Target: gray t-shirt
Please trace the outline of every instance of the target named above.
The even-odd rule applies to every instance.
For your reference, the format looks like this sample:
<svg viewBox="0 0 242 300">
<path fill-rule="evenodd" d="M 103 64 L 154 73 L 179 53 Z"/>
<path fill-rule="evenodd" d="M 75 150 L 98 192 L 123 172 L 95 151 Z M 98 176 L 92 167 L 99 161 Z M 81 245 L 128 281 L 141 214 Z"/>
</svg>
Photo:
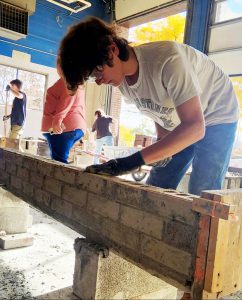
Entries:
<svg viewBox="0 0 242 300">
<path fill-rule="evenodd" d="M 134 103 L 140 111 L 152 119 L 161 126 L 166 129 L 172 131 L 180 122 L 175 108 L 195 96 L 200 96 L 201 105 L 204 115 L 206 126 L 236 122 L 239 117 L 239 108 L 235 93 L 231 82 L 229 78 L 214 62 L 201 52 L 191 47 L 171 41 L 162 41 L 145 44 L 140 46 L 133 47 L 138 60 L 139 66 L 139 76 L 137 82 L 133 85 L 129 86 L 125 79 L 119 88 L 128 103 Z"/>
<path fill-rule="evenodd" d="M 112 123 L 112 118 L 108 116 L 101 116 L 103 117 L 98 117 L 94 123 L 92 127 L 92 130 L 93 132 L 96 131 L 97 137 L 97 139 L 99 139 L 106 136 L 112 136 L 112 132 L 111 134 L 109 127 L 110 123 Z"/>
</svg>

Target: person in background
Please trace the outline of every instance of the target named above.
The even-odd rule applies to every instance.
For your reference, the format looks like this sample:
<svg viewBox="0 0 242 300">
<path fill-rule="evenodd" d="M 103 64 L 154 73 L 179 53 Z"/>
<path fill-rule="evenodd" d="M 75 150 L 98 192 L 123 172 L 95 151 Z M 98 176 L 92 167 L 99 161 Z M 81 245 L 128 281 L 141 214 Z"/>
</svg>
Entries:
<svg viewBox="0 0 242 300">
<path fill-rule="evenodd" d="M 94 116 L 95 114 L 96 119 L 92 127 L 92 132 L 96 132 L 96 147 L 95 151 L 94 164 L 99 164 L 99 155 L 101 154 L 102 148 L 105 145 L 109 146 L 113 146 L 114 142 L 112 134 L 110 130 L 110 124 L 112 123 L 113 119 L 112 117 L 108 116 L 107 117 L 103 111 L 104 110 L 99 109 L 97 110 L 96 110 Z"/>
<path fill-rule="evenodd" d="M 21 91 L 23 83 L 19 79 L 15 79 L 10 82 L 6 89 L 11 91 L 14 96 L 15 96 L 13 102 L 12 107 L 11 114 L 3 117 L 3 121 L 5 121 L 10 118 L 11 126 L 9 137 L 9 138 L 14 139 L 18 139 L 22 136 L 23 132 L 24 125 L 26 117 L 26 106 L 27 100 L 26 95 L 25 93 Z"/>
<path fill-rule="evenodd" d="M 70 150 L 76 141 L 79 141 L 83 136 L 86 130 L 85 111 L 85 93 L 83 87 L 79 86 L 74 96 L 69 95 L 65 82 L 61 77 L 56 83 L 47 90 L 46 100 L 44 106 L 42 121 L 42 130 L 44 135 L 48 142 L 52 159 L 65 163 L 68 163 L 68 158 Z"/>
</svg>

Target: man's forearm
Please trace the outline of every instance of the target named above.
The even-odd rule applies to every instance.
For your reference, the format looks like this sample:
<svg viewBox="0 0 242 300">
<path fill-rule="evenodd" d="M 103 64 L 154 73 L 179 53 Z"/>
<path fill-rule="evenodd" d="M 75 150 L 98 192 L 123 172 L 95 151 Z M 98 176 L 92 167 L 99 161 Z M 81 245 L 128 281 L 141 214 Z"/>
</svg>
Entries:
<svg viewBox="0 0 242 300">
<path fill-rule="evenodd" d="M 156 133 L 157 135 L 157 140 L 161 140 L 171 132 L 167 130 L 162 127 L 157 123 L 155 122 Z"/>
<path fill-rule="evenodd" d="M 189 124 L 187 123 L 182 123 L 176 127 L 173 131 L 168 134 L 161 140 L 141 150 L 141 153 L 146 164 L 150 164 L 174 155 L 204 137 L 204 125 L 199 122 L 196 123 Z"/>
</svg>

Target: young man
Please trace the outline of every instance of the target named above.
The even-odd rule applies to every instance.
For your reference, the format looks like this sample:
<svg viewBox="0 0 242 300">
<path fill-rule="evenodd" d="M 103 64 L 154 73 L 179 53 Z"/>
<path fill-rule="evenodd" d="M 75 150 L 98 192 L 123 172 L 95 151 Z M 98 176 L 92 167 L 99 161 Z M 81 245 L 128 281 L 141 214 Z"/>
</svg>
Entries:
<svg viewBox="0 0 242 300">
<path fill-rule="evenodd" d="M 172 157 L 170 161 L 164 168 L 158 164 L 152 170 L 147 183 L 156 186 L 175 189 L 188 168 L 192 163 L 192 170 L 188 192 L 199 195 L 202 190 L 221 188 L 228 166 L 234 140 L 239 113 L 238 105 L 231 81 L 215 63 L 202 53 L 186 45 L 182 45 L 172 41 L 162 41 L 131 47 L 126 40 L 117 36 L 115 28 L 95 18 L 90 18 L 73 26 L 62 41 L 60 49 L 60 65 L 69 89 L 75 92 L 79 84 L 83 84 L 90 76 L 95 78 L 97 84 L 108 84 L 118 87 L 130 103 L 135 103 L 139 110 L 153 119 L 156 125 L 158 141 L 154 144 L 126 158 L 112 160 L 104 164 L 88 167 L 86 171 L 102 174 L 119 175 L 130 172 L 144 164 L 151 164 Z"/>
<path fill-rule="evenodd" d="M 99 157 L 101 153 L 103 145 L 112 146 L 114 145 L 114 142 L 112 134 L 110 130 L 110 125 L 113 121 L 112 117 L 108 116 L 106 116 L 104 112 L 100 109 L 99 108 L 96 112 L 95 110 L 95 115 L 96 119 L 92 127 L 92 132 L 96 132 L 96 147 L 95 152 L 96 156 L 94 158 L 94 164 L 99 164 Z"/>
<path fill-rule="evenodd" d="M 9 88 L 15 97 L 13 101 L 11 114 L 7 116 L 4 116 L 3 119 L 4 121 L 10 118 L 11 122 L 11 128 L 9 136 L 9 138 L 15 139 L 19 139 L 23 133 L 23 127 L 25 122 L 26 116 L 26 104 L 27 100 L 26 95 L 25 93 L 21 91 L 22 85 L 22 81 L 18 80 L 20 79 L 15 79 L 10 82 Z"/>
</svg>

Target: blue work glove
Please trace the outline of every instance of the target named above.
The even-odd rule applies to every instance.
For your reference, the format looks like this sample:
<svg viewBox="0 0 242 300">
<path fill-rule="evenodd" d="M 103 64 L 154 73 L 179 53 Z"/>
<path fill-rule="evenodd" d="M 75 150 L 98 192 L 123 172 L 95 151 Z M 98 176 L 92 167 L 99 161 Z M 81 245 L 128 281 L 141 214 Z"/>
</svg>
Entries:
<svg viewBox="0 0 242 300">
<path fill-rule="evenodd" d="M 122 158 L 113 159 L 109 161 L 102 164 L 88 166 L 85 171 L 90 173 L 94 173 L 98 174 L 107 175 L 117 176 L 126 174 L 130 173 L 135 170 L 136 170 L 140 167 L 145 164 L 142 155 L 140 151 L 137 152 L 129 156 Z"/>
</svg>

